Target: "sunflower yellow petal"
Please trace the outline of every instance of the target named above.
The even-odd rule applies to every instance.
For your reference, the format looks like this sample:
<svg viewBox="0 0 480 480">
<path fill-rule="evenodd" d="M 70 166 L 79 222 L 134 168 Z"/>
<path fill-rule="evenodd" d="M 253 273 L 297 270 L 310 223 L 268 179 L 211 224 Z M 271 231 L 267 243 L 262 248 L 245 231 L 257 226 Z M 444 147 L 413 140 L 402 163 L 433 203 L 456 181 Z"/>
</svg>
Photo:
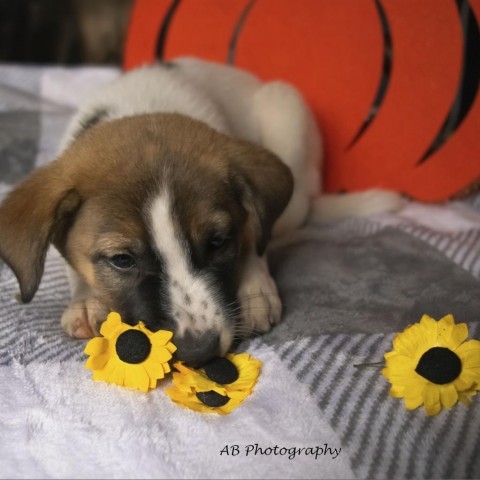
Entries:
<svg viewBox="0 0 480 480">
<path fill-rule="evenodd" d="M 180 372 L 178 373 L 174 373 L 174 383 L 181 385 L 184 385 L 189 387 L 194 388 L 198 391 L 207 391 L 212 389 L 216 384 L 204 375 L 202 371 L 197 372 L 199 373 L 191 373 L 184 374 Z"/>
<path fill-rule="evenodd" d="M 171 367 L 170 367 L 169 363 L 163 363 L 162 366 L 164 373 L 164 375 L 169 373 L 171 371 Z"/>
<path fill-rule="evenodd" d="M 394 349 L 397 354 L 411 358 L 415 356 L 418 343 L 415 339 L 412 340 L 408 334 L 401 333 L 394 338 L 392 342 Z"/>
<path fill-rule="evenodd" d="M 438 320 L 438 323 L 441 329 L 442 328 L 452 326 L 456 325 L 455 324 L 454 318 L 452 314 L 449 314 Z"/>
<path fill-rule="evenodd" d="M 137 388 L 142 391 L 144 392 L 148 392 L 150 384 L 151 379 L 150 378 L 144 367 L 139 365 L 137 368 Z"/>
<path fill-rule="evenodd" d="M 419 339 L 419 336 L 422 330 L 422 328 L 419 323 L 411 325 L 410 325 L 405 328 L 403 332 L 398 333 L 397 336 L 400 335 L 404 336 L 414 343 L 418 343 Z"/>
<path fill-rule="evenodd" d="M 437 321 L 428 315 L 424 314 L 421 319 L 419 323 L 419 324 L 425 332 L 426 330 L 435 332 L 435 336 L 437 333 Z"/>
<path fill-rule="evenodd" d="M 423 398 L 425 406 L 433 405 L 440 402 L 440 390 L 438 386 L 428 382 L 425 386 L 423 393 Z"/>
<path fill-rule="evenodd" d="M 94 371 L 93 372 L 92 377 L 94 381 L 106 381 L 105 374 L 101 371 L 96 370 Z"/>
<path fill-rule="evenodd" d="M 191 382 L 188 381 L 181 373 L 175 372 L 174 372 L 172 376 L 172 380 L 175 386 L 179 389 L 186 392 L 190 392 L 192 389 Z"/>
<path fill-rule="evenodd" d="M 249 354 L 245 353 L 242 354 L 228 354 L 227 357 L 235 366 L 239 371 L 247 365 L 252 366 L 261 367 L 261 362 L 252 358 Z"/>
<path fill-rule="evenodd" d="M 235 386 L 235 388 L 243 388 L 244 385 L 246 388 L 250 388 L 250 386 L 256 383 L 258 379 L 260 373 L 259 369 L 255 368 L 245 368 L 240 371 L 239 378 L 231 384 L 227 384 L 230 386 Z"/>
<path fill-rule="evenodd" d="M 258 374 L 261 369 L 262 363 L 258 361 L 251 358 L 248 361 L 239 366 L 240 371 L 244 370 L 248 370 L 250 372 L 255 372 Z"/>
<path fill-rule="evenodd" d="M 250 370 L 246 369 L 241 372 L 237 381 L 227 385 L 236 388 L 249 388 L 257 382 L 259 374 L 259 370 Z"/>
<path fill-rule="evenodd" d="M 423 393 L 426 385 L 428 381 L 415 373 L 407 382 L 403 385 L 405 390 L 405 396 L 416 397 L 421 396 L 423 399 Z"/>
<path fill-rule="evenodd" d="M 453 384 L 448 384 L 448 385 L 440 387 L 440 397 L 442 405 L 447 408 L 452 408 L 458 400 L 458 394 L 456 389 Z"/>
<path fill-rule="evenodd" d="M 431 317 L 427 314 L 424 314 L 420 320 L 419 325 L 423 326 L 432 327 L 437 325 L 437 321 Z"/>
<path fill-rule="evenodd" d="M 255 384 L 257 380 L 257 376 L 252 378 L 240 379 L 233 383 L 234 384 L 229 384 L 225 385 L 226 390 L 228 391 L 239 390 L 241 391 L 246 390 L 250 390 Z"/>
<path fill-rule="evenodd" d="M 125 371 L 124 386 L 130 388 L 136 388 L 136 380 L 135 373 L 132 368 L 128 368 L 128 364 L 125 369 Z"/>
<path fill-rule="evenodd" d="M 180 390 L 176 387 L 176 386 L 166 387 L 165 392 L 171 399 L 177 403 L 180 403 L 190 398 L 191 396 L 192 395 L 188 395 Z"/>
<path fill-rule="evenodd" d="M 214 384 L 211 389 L 211 390 L 215 391 L 221 395 L 225 396 L 227 395 L 228 397 L 228 392 L 223 386 L 216 384 Z M 195 390 L 198 392 L 203 391 L 201 390 L 197 389 Z M 209 391 L 207 390 L 203 390 L 204 391 Z"/>
<path fill-rule="evenodd" d="M 173 336 L 173 332 L 164 330 L 160 330 L 150 335 L 151 336 L 152 342 L 158 343 L 163 346 L 170 342 Z"/>
<path fill-rule="evenodd" d="M 189 368 L 184 364 L 180 362 L 176 362 L 174 365 L 174 366 L 180 373 L 185 374 L 194 374 L 196 373 L 195 370 Z"/>
<path fill-rule="evenodd" d="M 400 372 L 402 372 L 406 370 L 410 372 L 415 370 L 416 364 L 412 358 L 408 356 L 402 355 L 396 355 L 398 356 L 388 358 L 386 361 L 386 366 L 389 368 L 394 369 Z"/>
<path fill-rule="evenodd" d="M 112 364 L 112 368 L 109 369 L 109 373 L 106 376 L 104 381 L 120 386 L 123 386 L 124 376 L 125 370 L 123 365 L 119 362 Z"/>
<path fill-rule="evenodd" d="M 423 394 L 423 402 L 425 406 L 425 409 L 428 416 L 432 416 L 438 414 L 441 409 L 440 392 L 440 388 L 436 385 L 429 382 L 425 387 Z"/>
<path fill-rule="evenodd" d="M 393 357 L 399 354 L 394 350 L 391 351 L 384 354 L 384 359 L 386 360 L 391 357 Z"/>
<path fill-rule="evenodd" d="M 459 355 L 462 362 L 462 367 L 465 369 L 480 368 L 480 350 L 474 350 L 472 349 Z"/>
<path fill-rule="evenodd" d="M 113 369 L 108 378 L 108 382 L 115 384 L 119 386 L 123 386 L 124 384 L 125 372 L 125 366 L 119 362 L 114 369 Z"/>
<path fill-rule="evenodd" d="M 100 370 L 94 370 L 93 373 L 93 379 L 96 381 L 107 381 L 113 370 L 117 364 L 115 358 L 110 358 L 105 366 Z"/>
<path fill-rule="evenodd" d="M 405 406 L 407 410 L 413 410 L 419 407 L 423 404 L 423 400 L 422 396 L 418 396 L 416 397 L 405 397 L 404 402 L 405 402 Z"/>
<path fill-rule="evenodd" d="M 468 336 L 468 327 L 465 323 L 461 323 L 454 326 L 454 327 L 447 345 L 451 350 L 455 350 L 465 341 Z"/>
<path fill-rule="evenodd" d="M 92 370 L 100 370 L 104 368 L 107 363 L 109 359 L 109 358 L 107 354 L 102 354 L 100 355 L 94 355 L 88 358 L 87 362 L 86 360 L 85 368 Z"/>
<path fill-rule="evenodd" d="M 108 346 L 108 340 L 104 338 L 100 337 L 94 337 L 88 342 L 83 352 L 87 355 L 99 355 L 103 353 L 107 350 Z"/>
<path fill-rule="evenodd" d="M 438 403 L 427 405 L 429 406 L 425 405 L 425 409 L 428 416 L 433 416 L 438 414 L 441 410 L 441 404 L 440 402 L 436 402 Z"/>
<path fill-rule="evenodd" d="M 247 353 L 240 353 L 238 354 L 227 354 L 227 357 L 235 366 L 240 367 L 251 360 L 253 360 L 251 356 Z"/>
<path fill-rule="evenodd" d="M 108 314 L 106 321 L 101 324 L 100 331 L 101 335 L 105 337 L 110 338 L 115 335 L 116 332 L 122 327 L 122 323 L 121 318 L 119 314 L 115 312 L 112 312 Z"/>
<path fill-rule="evenodd" d="M 187 395 L 183 392 L 178 390 L 175 386 L 164 389 L 165 391 L 170 398 L 176 403 L 185 408 L 188 408 L 195 411 L 204 412 L 210 412 L 212 408 L 205 405 L 201 402 L 198 399 L 195 395 Z"/>
<path fill-rule="evenodd" d="M 150 378 L 142 365 L 136 365 L 134 366 L 130 365 L 126 368 L 125 375 L 125 386 L 138 389 L 144 392 L 148 392 L 150 382 Z"/>
<path fill-rule="evenodd" d="M 253 391 L 242 391 L 236 390 L 238 391 L 234 391 L 228 392 L 228 397 L 234 399 L 238 400 L 242 400 L 242 401 L 249 396 L 252 392 Z"/>
<path fill-rule="evenodd" d="M 196 375 L 191 377 L 190 376 L 191 381 L 191 385 L 195 387 L 197 391 L 207 391 L 212 388 L 215 384 L 216 383 L 200 375 Z"/>
<path fill-rule="evenodd" d="M 472 384 L 471 389 L 473 389 L 480 390 L 480 368 L 476 368 L 478 369 L 465 369 L 462 373 L 461 379 L 462 378 L 463 380 L 463 373 L 465 376 L 465 381 L 472 381 Z"/>
<path fill-rule="evenodd" d="M 173 375 L 173 380 L 175 384 L 184 385 L 189 387 L 189 388 L 196 385 L 195 379 L 196 375 L 187 374 L 183 374 L 180 372 L 174 372 Z"/>
<path fill-rule="evenodd" d="M 216 409 L 216 413 L 223 415 L 229 414 L 240 405 L 242 404 L 245 398 L 239 399 L 231 398 L 231 399 L 228 403 L 223 406 Z"/>
<path fill-rule="evenodd" d="M 457 391 L 461 392 L 463 391 L 470 390 L 474 384 L 475 383 L 472 377 L 468 380 L 462 374 L 453 381 L 453 384 L 457 390 Z"/>
<path fill-rule="evenodd" d="M 151 361 L 159 363 L 164 363 L 169 361 L 172 357 L 172 355 L 165 347 L 154 344 L 152 350 L 152 351 L 149 357 L 149 361 Z"/>
<path fill-rule="evenodd" d="M 179 398 L 179 397 L 183 398 L 177 387 L 173 386 L 172 386 L 165 388 L 165 392 L 170 398 L 175 399 Z"/>
<path fill-rule="evenodd" d="M 190 384 L 198 392 L 203 392 L 213 390 L 223 395 L 227 394 L 226 393 L 226 385 L 221 385 L 214 382 L 200 375 L 198 375 L 190 379 L 193 380 Z"/>
<path fill-rule="evenodd" d="M 456 353 L 460 355 L 473 350 L 474 351 L 480 351 L 480 341 L 475 339 L 473 339 L 466 342 L 465 342 L 456 349 Z"/>
<path fill-rule="evenodd" d="M 430 348 L 438 345 L 438 325 L 437 321 L 425 314 L 418 325 L 418 327 L 415 331 L 419 344 L 417 351 L 417 356 L 421 356 L 424 352 Z"/>
<path fill-rule="evenodd" d="M 471 397 L 477 394 L 475 390 L 468 390 L 470 391 L 460 392 L 459 393 L 459 401 L 460 401 L 466 405 L 469 405 L 471 402 Z"/>
<path fill-rule="evenodd" d="M 468 383 L 473 386 L 470 388 L 475 389 L 478 385 L 478 381 L 479 375 L 477 371 L 477 369 L 466 369 L 464 368 L 459 378 L 465 382 L 466 383 Z"/>
<path fill-rule="evenodd" d="M 201 402 L 196 400 L 192 397 L 191 399 L 185 400 L 178 404 L 185 408 L 190 408 L 188 409 L 192 410 L 203 413 L 213 413 L 213 408 L 206 405 Z"/>
<path fill-rule="evenodd" d="M 148 374 L 151 378 L 157 379 L 161 379 L 164 377 L 165 373 L 162 364 L 155 362 L 146 362 L 144 366 Z"/>
<path fill-rule="evenodd" d="M 409 370 L 405 370 L 401 372 L 394 370 L 390 369 L 388 373 L 388 379 L 392 384 L 403 385 L 403 386 L 408 385 L 411 381 L 413 376 L 419 377 L 414 371 Z"/>
<path fill-rule="evenodd" d="M 451 316 L 447 316 L 438 321 L 437 329 L 438 333 L 438 345 L 444 347 L 453 349 L 457 346 L 451 340 L 451 335 L 455 328 L 455 325 Z"/>
</svg>

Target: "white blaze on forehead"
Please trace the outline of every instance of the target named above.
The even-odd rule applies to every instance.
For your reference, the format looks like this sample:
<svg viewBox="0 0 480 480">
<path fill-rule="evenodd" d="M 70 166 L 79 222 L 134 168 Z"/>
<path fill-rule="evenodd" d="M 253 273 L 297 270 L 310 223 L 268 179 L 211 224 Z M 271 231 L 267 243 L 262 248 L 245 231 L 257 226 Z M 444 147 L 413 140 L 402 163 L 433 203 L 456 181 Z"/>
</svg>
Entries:
<svg viewBox="0 0 480 480">
<path fill-rule="evenodd" d="M 169 279 L 169 299 L 171 303 L 172 314 L 178 325 L 177 334 L 183 335 L 186 330 L 201 333 L 213 329 L 220 333 L 221 339 L 221 344 L 229 344 L 229 340 L 225 336 L 232 337 L 225 316 L 214 296 L 212 289 L 202 277 L 194 273 L 190 264 L 186 248 L 183 244 L 181 234 L 177 229 L 172 218 L 172 210 L 169 192 L 165 189 L 152 203 L 150 209 L 152 233 L 157 250 L 162 256 Z"/>
</svg>

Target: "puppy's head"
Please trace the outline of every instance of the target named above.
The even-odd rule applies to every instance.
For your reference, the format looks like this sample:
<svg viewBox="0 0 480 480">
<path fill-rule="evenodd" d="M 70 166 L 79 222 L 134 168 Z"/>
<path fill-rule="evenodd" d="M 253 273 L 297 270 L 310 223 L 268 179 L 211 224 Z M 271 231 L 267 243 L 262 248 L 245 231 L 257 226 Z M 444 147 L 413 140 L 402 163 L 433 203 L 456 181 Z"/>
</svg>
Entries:
<svg viewBox="0 0 480 480">
<path fill-rule="evenodd" d="M 273 224 L 284 209 L 292 193 L 292 177 L 290 171 L 273 154 L 262 148 L 221 135 L 202 123 L 176 114 L 159 114 L 131 117 L 96 125 L 85 132 L 52 164 L 36 172 L 10 194 L 0 208 L 0 255 L 15 273 L 20 285 L 22 301 L 28 302 L 33 298 L 41 279 L 48 244 L 53 243 L 106 307 L 120 313 L 126 322 L 134 324 L 141 320 L 152 330 L 165 329 L 174 330 L 179 358 L 196 364 L 226 352 L 232 343 L 236 323 L 240 316 L 236 297 L 245 256 L 254 250 L 263 255 Z"/>
</svg>

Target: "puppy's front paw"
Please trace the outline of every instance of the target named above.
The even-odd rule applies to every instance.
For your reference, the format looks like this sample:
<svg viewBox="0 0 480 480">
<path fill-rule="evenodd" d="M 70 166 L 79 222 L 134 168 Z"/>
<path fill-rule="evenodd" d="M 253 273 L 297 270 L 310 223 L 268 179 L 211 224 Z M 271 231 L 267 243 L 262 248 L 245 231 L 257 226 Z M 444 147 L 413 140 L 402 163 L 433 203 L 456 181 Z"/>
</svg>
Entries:
<svg viewBox="0 0 480 480">
<path fill-rule="evenodd" d="M 255 332 L 265 332 L 269 331 L 271 327 L 280 321 L 282 312 L 282 306 L 275 283 L 267 271 L 257 270 L 254 274 L 245 279 L 240 288 L 238 294 L 238 298 L 241 304 L 242 318 L 242 322 L 239 331 L 243 336 L 247 336 Z"/>
<path fill-rule="evenodd" d="M 105 320 L 108 313 L 108 309 L 94 297 L 90 297 L 85 299 L 73 302 L 69 306 L 64 312 L 61 319 L 61 325 L 64 331 L 71 337 L 81 339 L 87 339 L 95 336 L 99 336 L 99 332 L 100 324 Z"/>
</svg>

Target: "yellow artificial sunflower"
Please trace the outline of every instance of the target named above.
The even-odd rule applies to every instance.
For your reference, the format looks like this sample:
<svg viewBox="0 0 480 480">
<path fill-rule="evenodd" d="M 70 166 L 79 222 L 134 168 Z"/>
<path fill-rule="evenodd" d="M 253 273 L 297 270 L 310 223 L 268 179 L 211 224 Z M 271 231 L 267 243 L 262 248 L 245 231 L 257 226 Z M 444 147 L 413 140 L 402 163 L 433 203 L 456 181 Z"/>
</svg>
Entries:
<svg viewBox="0 0 480 480">
<path fill-rule="evenodd" d="M 173 365 L 179 371 L 173 373 L 173 386 L 166 389 L 166 392 L 175 403 L 195 411 L 215 413 L 224 415 L 229 413 L 239 406 L 252 392 L 260 371 L 261 362 L 252 358 L 249 354 L 229 354 L 224 358 L 218 358 L 213 360 L 197 370 L 188 367 L 179 361 Z"/>
<path fill-rule="evenodd" d="M 90 340 L 87 345 L 84 352 L 89 356 L 85 367 L 93 371 L 93 379 L 97 381 L 103 381 L 140 390 L 146 392 L 151 388 L 156 388 L 157 380 L 163 378 L 170 370 L 169 362 L 176 348 L 170 341 L 173 336 L 172 332 L 160 330 L 154 333 L 147 329 L 141 321 L 133 327 L 122 322 L 120 315 L 112 311 L 100 328 L 100 332 L 103 337 L 97 337 Z"/>
<path fill-rule="evenodd" d="M 465 341 L 468 336 L 468 328 L 466 324 L 456 324 L 452 315 L 448 315 L 437 321 L 425 314 L 419 322 L 408 327 L 401 333 L 397 334 L 393 341 L 394 350 L 385 354 L 386 366 L 381 372 L 392 385 L 390 395 L 397 398 L 404 398 L 406 409 L 413 410 L 424 404 L 427 415 L 437 415 L 442 407 L 451 408 L 459 400 L 467 404 L 480 388 L 480 341 L 476 340 Z"/>
</svg>

